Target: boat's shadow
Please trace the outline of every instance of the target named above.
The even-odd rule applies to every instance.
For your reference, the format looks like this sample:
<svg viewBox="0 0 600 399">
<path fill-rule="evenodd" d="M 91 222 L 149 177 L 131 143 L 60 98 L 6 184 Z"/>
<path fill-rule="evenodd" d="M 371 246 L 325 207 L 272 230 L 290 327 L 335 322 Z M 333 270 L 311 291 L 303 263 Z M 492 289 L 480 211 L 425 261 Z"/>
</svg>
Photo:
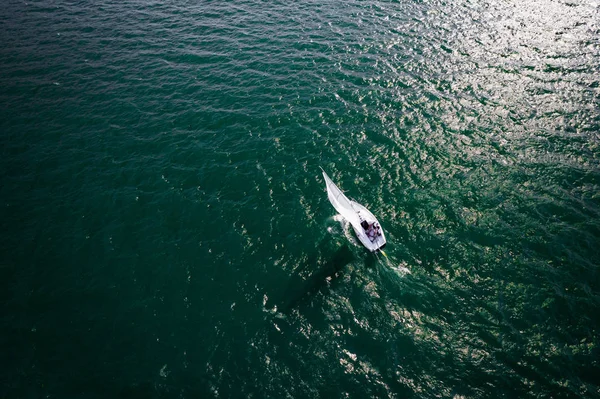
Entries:
<svg viewBox="0 0 600 399">
<path fill-rule="evenodd" d="M 321 244 L 312 255 L 309 256 L 307 261 L 297 268 L 286 284 L 286 288 L 281 292 L 277 301 L 278 311 L 286 313 L 312 298 L 318 293 L 327 290 L 344 272 L 345 267 L 357 258 L 346 243 L 336 249 L 333 255 L 328 256 L 324 255 L 327 251 L 331 251 L 331 246 L 326 244 Z"/>
</svg>

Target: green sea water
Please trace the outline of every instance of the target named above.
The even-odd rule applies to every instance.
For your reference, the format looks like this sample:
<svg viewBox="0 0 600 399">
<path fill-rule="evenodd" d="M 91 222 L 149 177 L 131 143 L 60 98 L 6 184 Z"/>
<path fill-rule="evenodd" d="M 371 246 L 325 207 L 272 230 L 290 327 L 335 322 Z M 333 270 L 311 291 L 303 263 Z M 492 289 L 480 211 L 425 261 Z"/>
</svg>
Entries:
<svg viewBox="0 0 600 399">
<path fill-rule="evenodd" d="M 6 0 L 0 8 L 0 398 L 600 398 L 600 3 L 595 0 L 540 0 L 260 1 L 118 1 Z M 367 253 L 329 203 L 319 167 L 323 167 L 342 190 L 376 214 L 387 236 L 386 256 Z"/>
</svg>

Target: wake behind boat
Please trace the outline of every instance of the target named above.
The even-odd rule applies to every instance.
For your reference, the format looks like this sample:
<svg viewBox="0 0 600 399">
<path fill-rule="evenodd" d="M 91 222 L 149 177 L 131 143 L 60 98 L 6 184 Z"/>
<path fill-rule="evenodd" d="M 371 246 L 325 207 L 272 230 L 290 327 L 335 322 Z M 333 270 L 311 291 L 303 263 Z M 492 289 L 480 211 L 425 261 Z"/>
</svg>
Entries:
<svg viewBox="0 0 600 399">
<path fill-rule="evenodd" d="M 326 183 L 328 198 L 331 203 L 338 213 L 344 217 L 352 226 L 357 236 L 363 245 L 369 250 L 373 252 L 383 249 L 386 244 L 384 232 L 375 216 L 363 206 L 354 201 L 347 198 L 344 194 L 332 181 L 322 168 L 321 168 Z"/>
</svg>

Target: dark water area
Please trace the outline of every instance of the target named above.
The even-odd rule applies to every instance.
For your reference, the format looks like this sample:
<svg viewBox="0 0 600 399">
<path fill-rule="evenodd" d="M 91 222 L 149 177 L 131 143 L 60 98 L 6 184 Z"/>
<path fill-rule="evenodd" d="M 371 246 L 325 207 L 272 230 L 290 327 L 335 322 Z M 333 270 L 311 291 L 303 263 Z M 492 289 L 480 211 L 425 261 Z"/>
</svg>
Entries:
<svg viewBox="0 0 600 399">
<path fill-rule="evenodd" d="M 105 2 L 7 0 L 0 8 L 0 354 L 0 398 L 382 398 L 600 398 L 600 1 L 481 1 L 257 1 Z M 319 167 L 323 167 L 342 190 L 375 213 L 387 235 L 386 256 L 367 253 L 329 203 Z"/>
</svg>

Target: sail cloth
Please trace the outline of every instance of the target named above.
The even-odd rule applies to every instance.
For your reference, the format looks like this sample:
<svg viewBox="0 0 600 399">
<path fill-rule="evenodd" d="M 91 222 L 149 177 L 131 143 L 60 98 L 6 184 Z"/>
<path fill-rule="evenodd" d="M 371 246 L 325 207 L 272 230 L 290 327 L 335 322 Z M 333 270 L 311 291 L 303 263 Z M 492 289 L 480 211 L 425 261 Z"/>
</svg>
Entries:
<svg viewBox="0 0 600 399">
<path fill-rule="evenodd" d="M 327 174 L 323 170 L 323 175 L 326 183 L 328 198 L 331 203 L 338 213 L 354 226 L 360 226 L 361 221 L 356 210 L 354 208 L 352 203 L 336 185 L 332 181 Z"/>
</svg>

